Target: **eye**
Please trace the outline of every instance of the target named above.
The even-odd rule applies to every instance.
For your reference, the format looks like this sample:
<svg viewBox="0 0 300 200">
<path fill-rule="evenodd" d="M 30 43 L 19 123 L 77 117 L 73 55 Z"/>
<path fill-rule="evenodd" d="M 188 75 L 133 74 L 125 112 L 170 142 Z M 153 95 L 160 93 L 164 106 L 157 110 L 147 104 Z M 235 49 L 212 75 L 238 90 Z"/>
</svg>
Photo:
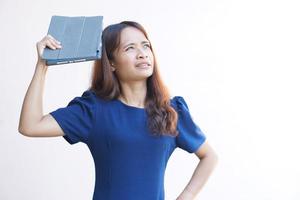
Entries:
<svg viewBox="0 0 300 200">
<path fill-rule="evenodd" d="M 150 48 L 150 44 L 146 44 L 143 46 Z"/>
<path fill-rule="evenodd" d="M 130 49 L 133 49 L 133 46 L 129 46 L 129 47 L 124 50 L 126 51 Z"/>
</svg>

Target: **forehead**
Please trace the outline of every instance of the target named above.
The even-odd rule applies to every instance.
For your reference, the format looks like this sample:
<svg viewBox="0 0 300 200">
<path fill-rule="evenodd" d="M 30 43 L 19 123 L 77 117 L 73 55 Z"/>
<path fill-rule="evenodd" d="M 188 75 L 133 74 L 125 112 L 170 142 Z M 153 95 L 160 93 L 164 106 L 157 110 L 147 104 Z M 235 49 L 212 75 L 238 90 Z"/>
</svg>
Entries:
<svg viewBox="0 0 300 200">
<path fill-rule="evenodd" d="M 139 29 L 132 27 L 127 27 L 122 30 L 121 35 L 120 42 L 121 46 L 123 46 L 130 43 L 139 43 L 143 41 L 148 41 L 144 34 Z"/>
</svg>

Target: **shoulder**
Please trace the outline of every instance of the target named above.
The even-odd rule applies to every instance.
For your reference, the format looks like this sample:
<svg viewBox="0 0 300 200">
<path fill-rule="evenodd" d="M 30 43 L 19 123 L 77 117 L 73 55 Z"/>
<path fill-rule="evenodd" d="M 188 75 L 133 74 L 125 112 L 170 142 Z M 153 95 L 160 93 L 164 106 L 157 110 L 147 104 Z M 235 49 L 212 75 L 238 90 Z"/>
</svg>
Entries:
<svg viewBox="0 0 300 200">
<path fill-rule="evenodd" d="M 94 102 L 96 100 L 96 96 L 95 92 L 94 92 L 91 90 L 86 90 L 80 95 L 82 96 L 76 96 L 70 103 L 79 101 L 79 102 L 83 101 L 84 102 Z"/>
<path fill-rule="evenodd" d="M 184 98 L 185 97 L 179 96 L 175 96 L 171 98 L 170 102 L 173 107 L 178 111 L 180 111 L 184 109 L 184 110 L 188 110 L 188 106 Z"/>
<path fill-rule="evenodd" d="M 96 104 L 99 104 L 100 100 L 97 96 L 95 92 L 92 90 L 88 89 L 88 90 L 83 91 L 81 95 L 76 96 L 69 102 L 68 106 L 74 105 L 78 105 L 82 107 L 82 108 L 87 107 L 92 108 L 96 107 Z"/>
<path fill-rule="evenodd" d="M 110 108 L 115 106 L 114 101 L 113 99 L 107 99 L 98 95 L 96 91 L 89 89 L 87 90 L 86 90 L 82 93 L 81 97 L 78 97 L 80 100 L 85 102 L 90 105 L 90 106 L 95 107 L 102 109 L 104 107 Z"/>
<path fill-rule="evenodd" d="M 95 92 L 96 91 L 94 91 L 90 89 L 89 89 L 87 90 L 86 90 L 82 93 L 81 97 L 85 97 L 96 98 L 97 96 Z"/>
<path fill-rule="evenodd" d="M 82 94 L 81 97 L 77 97 L 75 98 L 79 98 L 83 99 L 88 100 L 95 103 L 96 102 L 104 102 L 105 100 L 101 97 L 99 97 L 95 91 L 91 89 L 89 89 L 85 90 Z"/>
</svg>

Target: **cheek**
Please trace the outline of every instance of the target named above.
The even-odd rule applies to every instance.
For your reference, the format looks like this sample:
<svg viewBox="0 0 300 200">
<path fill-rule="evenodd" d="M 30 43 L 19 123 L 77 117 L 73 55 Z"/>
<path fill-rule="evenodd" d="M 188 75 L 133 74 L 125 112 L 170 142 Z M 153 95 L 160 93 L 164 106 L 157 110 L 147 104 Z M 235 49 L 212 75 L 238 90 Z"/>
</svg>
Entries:
<svg viewBox="0 0 300 200">
<path fill-rule="evenodd" d="M 126 53 L 128 54 L 123 54 L 120 58 L 121 62 L 128 65 L 129 64 L 130 64 L 134 63 L 136 56 L 134 53 Z"/>
<path fill-rule="evenodd" d="M 134 65 L 134 64 L 136 60 L 137 53 L 133 51 L 130 52 L 122 53 L 118 55 L 118 60 L 116 62 L 121 68 L 124 67 Z M 149 58 L 151 62 L 152 64 L 154 60 L 154 58 L 153 54 L 151 50 L 148 51 L 150 52 L 147 52 Z"/>
<path fill-rule="evenodd" d="M 133 54 L 122 54 L 124 55 L 120 55 L 118 58 L 117 63 L 120 68 L 128 68 L 128 66 L 130 66 L 134 64 L 134 60 L 135 58 Z"/>
<path fill-rule="evenodd" d="M 154 59 L 154 54 L 153 56 L 152 51 L 150 51 L 149 54 L 148 54 L 151 60 L 151 63 L 153 63 Z"/>
</svg>

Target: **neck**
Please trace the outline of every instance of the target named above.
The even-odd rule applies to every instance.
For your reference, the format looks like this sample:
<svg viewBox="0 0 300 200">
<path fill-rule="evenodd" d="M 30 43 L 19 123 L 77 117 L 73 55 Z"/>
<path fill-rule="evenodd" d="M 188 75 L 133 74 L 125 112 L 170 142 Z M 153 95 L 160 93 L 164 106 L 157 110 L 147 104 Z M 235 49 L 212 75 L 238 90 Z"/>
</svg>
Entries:
<svg viewBox="0 0 300 200">
<path fill-rule="evenodd" d="M 120 80 L 121 89 L 122 93 L 119 97 L 119 101 L 120 100 L 129 105 L 133 106 L 140 107 L 144 108 L 144 103 L 146 98 L 147 88 L 146 81 L 127 82 L 121 82 Z"/>
</svg>

